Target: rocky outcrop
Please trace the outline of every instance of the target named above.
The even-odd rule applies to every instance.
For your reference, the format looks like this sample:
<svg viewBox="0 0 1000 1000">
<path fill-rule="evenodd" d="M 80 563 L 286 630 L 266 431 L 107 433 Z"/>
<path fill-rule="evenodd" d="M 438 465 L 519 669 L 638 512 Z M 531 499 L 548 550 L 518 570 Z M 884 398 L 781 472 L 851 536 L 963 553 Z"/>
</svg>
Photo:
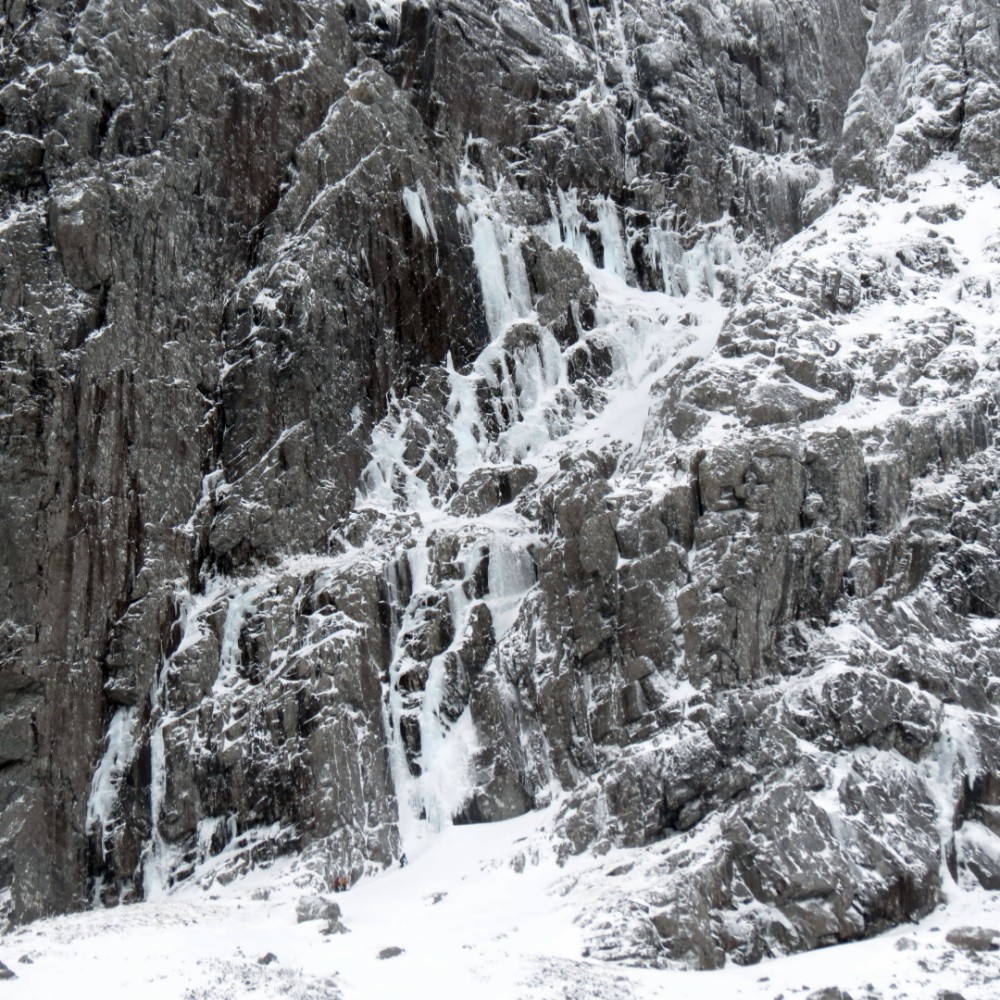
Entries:
<svg viewBox="0 0 1000 1000">
<path fill-rule="evenodd" d="M 942 150 L 956 150 L 962 159 L 985 175 L 996 172 L 998 149 L 998 89 L 996 11 L 970 0 L 935 4 L 877 3 L 869 37 L 870 53 L 863 78 L 845 119 L 843 146 L 836 165 L 846 178 L 870 184 L 896 184 Z"/>
<path fill-rule="evenodd" d="M 556 802 L 551 838 L 558 857 L 632 850 L 647 886 L 640 895 L 608 889 L 583 917 L 590 953 L 615 961 L 709 967 L 861 937 L 930 911 L 946 879 L 998 884 L 997 560 L 995 307 L 1000 251 L 990 231 L 997 149 L 996 11 L 978 0 L 927 5 L 838 1 L 577 4 L 398 3 L 156 4 L 98 0 L 8 10 L 0 122 L 3 491 L 0 539 L 0 880 L 9 919 L 139 898 L 150 884 L 231 879 L 286 852 L 301 851 L 318 885 L 387 865 L 401 853 L 401 821 L 488 823 Z"/>
<path fill-rule="evenodd" d="M 3 122 L 12 146 L 25 152 L 3 192 L 4 422 L 3 475 L 12 485 L 3 500 L 3 685 L 14 736 L 4 776 L 3 851 L 17 919 L 85 903 L 88 895 L 87 800 L 102 738 L 117 705 L 143 705 L 153 684 L 172 618 L 171 580 L 198 572 L 188 526 L 205 475 L 213 470 L 219 432 L 220 333 L 226 294 L 245 273 L 253 253 L 255 228 L 273 208 L 289 159 L 343 89 L 350 45 L 342 19 L 298 3 L 270 8 L 270 13 L 213 12 L 207 5 L 94 3 L 79 13 L 74 5 L 12 6 L 6 20 Z"/>
</svg>

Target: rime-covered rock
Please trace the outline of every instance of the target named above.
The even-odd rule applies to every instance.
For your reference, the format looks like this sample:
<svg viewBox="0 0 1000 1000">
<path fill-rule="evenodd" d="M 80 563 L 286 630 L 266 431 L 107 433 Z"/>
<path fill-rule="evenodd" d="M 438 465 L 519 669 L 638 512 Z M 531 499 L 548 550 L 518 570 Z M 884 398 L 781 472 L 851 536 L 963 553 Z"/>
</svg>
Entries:
<svg viewBox="0 0 1000 1000">
<path fill-rule="evenodd" d="M 304 922 L 318 920 L 339 920 L 341 913 L 339 904 L 334 901 L 318 896 L 305 896 L 300 899 L 296 906 L 296 917 L 298 922 Z"/>
</svg>

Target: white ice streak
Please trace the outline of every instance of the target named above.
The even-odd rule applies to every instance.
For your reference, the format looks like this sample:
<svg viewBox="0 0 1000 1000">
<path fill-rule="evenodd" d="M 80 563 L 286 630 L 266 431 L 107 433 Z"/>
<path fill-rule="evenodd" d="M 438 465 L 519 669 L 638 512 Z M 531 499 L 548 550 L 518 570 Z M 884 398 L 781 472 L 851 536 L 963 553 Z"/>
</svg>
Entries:
<svg viewBox="0 0 1000 1000">
<path fill-rule="evenodd" d="M 425 513 L 433 509 L 434 503 L 426 483 L 404 459 L 408 447 L 407 432 L 411 423 L 423 421 L 415 410 L 402 408 L 394 393 L 390 395 L 388 416 L 373 429 L 369 451 L 371 458 L 362 475 L 362 487 L 355 502 L 357 506 L 374 507 L 383 511 L 406 510 Z"/>
<path fill-rule="evenodd" d="M 389 668 L 389 677 L 384 726 L 389 735 L 388 748 L 390 767 L 399 805 L 399 833 L 404 844 L 420 835 L 419 817 L 429 815 L 427 807 L 429 803 L 436 823 L 441 822 L 434 802 L 426 803 L 424 791 L 411 773 L 401 732 L 401 720 L 407 708 L 400 679 L 410 662 L 405 649 L 405 641 L 410 631 L 419 624 L 420 602 L 412 599 L 421 595 L 426 589 L 428 562 L 426 542 L 403 551 L 400 561 L 406 566 L 391 563 L 386 567 L 385 576 L 386 589 L 394 608 L 403 607 L 399 620 L 392 623 L 393 652 Z M 441 726 L 429 726 L 427 735 L 421 732 L 422 741 L 434 742 L 434 732 Z M 412 596 L 409 601 L 402 599 L 408 577 Z"/>
<path fill-rule="evenodd" d="M 143 898 L 149 900 L 159 898 L 166 891 L 169 868 L 168 855 L 170 851 L 163 838 L 159 828 L 159 822 L 166 794 L 165 745 L 163 731 L 166 719 L 165 690 L 164 676 L 168 665 L 163 662 L 158 676 L 153 685 L 151 693 L 151 720 L 156 720 L 149 737 L 150 768 L 149 796 L 151 831 L 143 855 Z"/>
<path fill-rule="evenodd" d="M 628 269 L 625 247 L 617 205 L 607 196 L 594 199 L 598 218 L 596 228 L 601 240 L 603 255 L 603 268 L 624 281 L 628 275 Z"/>
<path fill-rule="evenodd" d="M 532 309 L 528 277 L 520 245 L 523 234 L 507 223 L 493 204 L 498 193 L 486 187 L 479 171 L 466 160 L 461 169 L 458 186 L 464 202 L 458 207 L 458 220 L 469 236 L 490 335 L 494 340 L 516 319 L 529 317 Z"/>
<path fill-rule="evenodd" d="M 487 432 L 483 422 L 476 394 L 475 380 L 456 371 L 449 352 L 446 363 L 450 391 L 447 406 L 450 430 L 455 443 L 455 472 L 459 483 L 466 481 L 471 473 L 483 463 L 483 444 L 487 438 Z"/>
<path fill-rule="evenodd" d="M 977 739 L 961 712 L 949 705 L 945 705 L 935 754 L 922 763 L 924 782 L 936 807 L 939 842 L 941 846 L 940 873 L 941 886 L 946 896 L 954 897 L 957 886 L 951 875 L 948 859 L 948 849 L 954 843 L 956 803 L 962 800 L 964 783 L 974 784 L 983 771 Z"/>
<path fill-rule="evenodd" d="M 427 194 L 422 182 L 418 181 L 414 189 L 407 187 L 403 189 L 403 201 L 414 227 L 420 232 L 424 239 L 437 243 L 437 233 L 434 218 Z"/>
<path fill-rule="evenodd" d="M 416 799 L 425 816 L 430 831 L 438 832 L 451 825 L 452 819 L 467 803 L 476 779 L 471 762 L 480 748 L 477 731 L 470 712 L 466 710 L 453 726 L 446 731 L 439 724 L 422 727 L 422 735 L 426 730 L 427 736 L 422 751 L 422 774 L 415 781 Z M 435 685 L 443 675 L 441 667 L 434 679 Z"/>
<path fill-rule="evenodd" d="M 571 188 L 565 191 L 557 189 L 557 202 L 550 202 L 553 216 L 543 229 L 543 236 L 554 245 L 562 245 L 571 249 L 585 266 L 594 267 L 595 263 L 587 233 L 590 229 L 590 223 L 580 210 L 577 189 Z"/>
<path fill-rule="evenodd" d="M 505 634 L 513 624 L 522 600 L 527 593 L 536 583 L 535 563 L 523 538 L 497 533 L 492 536 L 489 543 L 488 594 L 487 601 L 492 614 L 495 633 L 498 639 Z"/>
<path fill-rule="evenodd" d="M 135 735 L 137 711 L 136 706 L 119 706 L 112 717 L 105 738 L 105 750 L 92 778 L 91 790 L 87 806 L 87 831 L 96 838 L 104 859 L 107 838 L 120 784 L 132 762 L 136 744 Z"/>
<path fill-rule="evenodd" d="M 166 843 L 159 830 L 159 823 L 166 794 L 166 754 L 164 730 L 174 719 L 167 695 L 167 680 L 176 658 L 205 638 L 207 610 L 226 602 L 226 609 L 219 655 L 219 670 L 213 685 L 212 697 L 222 701 L 236 682 L 242 658 L 239 644 L 241 629 L 273 582 L 267 574 L 237 587 L 225 576 L 212 579 L 201 594 L 192 594 L 179 584 L 177 590 L 179 642 L 171 656 L 162 660 L 160 669 L 150 691 L 150 731 L 149 740 L 150 764 L 149 801 L 151 832 L 144 851 L 142 866 L 145 898 L 155 898 L 167 891 L 170 873 L 175 867 L 177 850 Z M 128 720 L 123 717 L 120 726 Z"/>
<path fill-rule="evenodd" d="M 219 658 L 219 671 L 213 686 L 213 696 L 218 697 L 228 689 L 236 679 L 242 660 L 242 653 L 240 647 L 240 636 L 247 618 L 253 613 L 260 598 L 268 589 L 271 584 L 269 579 L 265 578 L 257 584 L 249 587 L 234 589 L 229 598 L 223 628 Z"/>
<path fill-rule="evenodd" d="M 537 342 L 521 346 L 512 353 L 503 353 L 491 358 L 486 351 L 474 367 L 474 374 L 489 384 L 494 421 L 502 428 L 496 440 L 480 451 L 484 461 L 507 464 L 518 463 L 533 456 L 552 440 L 565 434 L 570 428 L 576 406 L 568 385 L 566 364 L 557 341 L 549 330 L 543 328 L 538 331 Z"/>
</svg>

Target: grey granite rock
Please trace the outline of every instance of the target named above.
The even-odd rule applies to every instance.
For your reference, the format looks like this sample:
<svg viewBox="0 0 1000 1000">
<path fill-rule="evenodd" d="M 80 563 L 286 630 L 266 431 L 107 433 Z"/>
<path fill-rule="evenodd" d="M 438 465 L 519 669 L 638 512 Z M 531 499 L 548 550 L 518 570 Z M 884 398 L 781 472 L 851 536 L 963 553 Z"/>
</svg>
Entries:
<svg viewBox="0 0 1000 1000">
<path fill-rule="evenodd" d="M 979 927 L 967 926 L 953 929 L 946 934 L 946 939 L 948 943 L 967 950 L 976 951 L 985 951 L 998 950 L 998 934 L 995 930 Z"/>
<path fill-rule="evenodd" d="M 294 851 L 319 885 L 391 864 L 401 853 L 398 815 L 450 736 L 467 749 L 468 787 L 419 805 L 432 823 L 505 820 L 563 797 L 551 830 L 557 857 L 629 849 L 646 880 L 640 897 L 609 889 L 582 923 L 592 956 L 643 964 L 711 967 L 863 937 L 930 911 L 947 876 L 996 886 L 1000 744 L 997 721 L 1000 506 L 995 481 L 998 392 L 994 343 L 967 317 L 992 299 L 1000 251 L 983 241 L 981 273 L 967 274 L 952 228 L 968 218 L 962 199 L 997 173 L 1000 120 L 996 10 L 983 0 L 922 4 L 781 0 L 732 4 L 404 2 L 393 17 L 376 5 L 284 0 L 264 6 L 103 0 L 89 4 L 8 5 L 0 96 L 0 880 L 10 921 L 140 897 L 147 878 L 228 882 Z M 953 189 L 923 200 L 923 169 L 939 154 L 957 157 Z M 897 246 L 881 247 L 866 218 L 892 204 L 910 228 Z M 848 416 L 879 400 L 899 404 L 885 423 Z M 645 371 L 632 350 L 653 329 L 659 352 Z M 648 390 L 649 413 L 626 406 Z"/>
</svg>

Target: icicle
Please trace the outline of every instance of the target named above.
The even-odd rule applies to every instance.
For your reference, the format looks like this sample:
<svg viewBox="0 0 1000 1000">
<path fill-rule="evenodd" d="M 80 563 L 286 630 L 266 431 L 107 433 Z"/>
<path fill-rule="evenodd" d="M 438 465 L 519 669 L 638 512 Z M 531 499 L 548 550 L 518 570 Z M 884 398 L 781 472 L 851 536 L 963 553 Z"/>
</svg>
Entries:
<svg viewBox="0 0 1000 1000">
<path fill-rule="evenodd" d="M 572 20 L 568 4 L 565 0 L 557 0 L 557 5 L 565 27 L 569 35 L 573 38 L 574 30 Z"/>
<path fill-rule="evenodd" d="M 690 283 L 688 274 L 684 265 L 684 255 L 677 234 L 655 226 L 649 230 L 644 251 L 645 260 L 653 267 L 659 269 L 662 281 L 662 290 L 673 296 L 684 296 L 690 291 Z"/>
<path fill-rule="evenodd" d="M 626 251 L 620 224 L 617 206 L 607 197 L 595 199 L 598 217 L 597 228 L 602 243 L 604 258 L 603 268 L 625 281 L 627 275 Z"/>
<path fill-rule="evenodd" d="M 510 362 L 503 365 L 503 377 L 498 387 L 498 396 L 502 399 L 510 419 L 499 422 L 502 429 L 495 446 L 489 454 L 494 461 L 519 462 L 530 454 L 539 452 L 564 426 L 561 406 L 557 398 L 559 387 L 566 382 L 566 366 L 558 342 L 549 330 L 542 329 L 537 344 L 518 352 Z"/>
<path fill-rule="evenodd" d="M 401 721 L 404 711 L 404 695 L 399 683 L 401 675 L 410 662 L 404 648 L 405 636 L 419 623 L 420 595 L 425 590 L 429 563 L 425 534 L 421 533 L 417 544 L 405 550 L 400 557 L 405 561 L 410 583 L 409 594 L 397 626 L 392 629 L 392 652 L 388 673 L 388 683 L 383 712 L 383 724 L 388 737 L 388 747 L 391 770 L 399 804 L 399 830 L 403 841 L 416 834 L 422 806 L 416 779 L 411 775 L 401 729 Z M 384 577 L 387 590 L 398 597 L 400 591 L 397 566 L 392 564 Z"/>
<path fill-rule="evenodd" d="M 553 246 L 557 246 L 563 244 L 563 237 L 561 225 L 561 216 L 560 205 L 549 196 L 547 197 L 550 211 L 550 218 L 541 228 L 541 234 L 544 239 Z"/>
<path fill-rule="evenodd" d="M 402 407 L 393 394 L 390 398 L 389 414 L 372 430 L 369 462 L 362 473 L 356 499 L 356 506 L 374 507 L 387 513 L 394 510 L 429 511 L 435 507 L 428 485 L 404 459 L 409 443 L 407 436 L 411 421 L 419 417 Z"/>
<path fill-rule="evenodd" d="M 571 189 L 565 192 L 560 189 L 557 191 L 561 242 L 575 253 L 585 265 L 594 266 L 594 258 L 585 233 L 589 224 L 580 211 L 578 205 L 578 197 L 576 189 Z"/>
<path fill-rule="evenodd" d="M 513 320 L 530 316 L 532 309 L 529 283 L 521 249 L 521 233 L 503 221 L 501 213 L 493 209 L 494 194 L 484 185 L 480 173 L 471 164 L 467 156 L 461 170 L 459 185 L 466 202 L 458 208 L 458 219 L 469 235 L 491 338 L 495 340 Z"/>
<path fill-rule="evenodd" d="M 240 636 L 247 618 L 253 613 L 260 598 L 269 589 L 269 581 L 265 580 L 245 589 L 234 589 L 229 596 L 220 647 L 219 664 L 219 671 L 213 685 L 213 696 L 218 697 L 224 694 L 236 679 L 242 659 L 242 653 L 240 649 Z M 186 621 L 184 627 L 186 633 Z"/>
<path fill-rule="evenodd" d="M 436 243 L 438 238 L 432 210 L 426 191 L 421 181 L 418 181 L 414 189 L 407 187 L 403 189 L 403 201 L 414 227 L 420 232 L 424 239 Z"/>
</svg>

